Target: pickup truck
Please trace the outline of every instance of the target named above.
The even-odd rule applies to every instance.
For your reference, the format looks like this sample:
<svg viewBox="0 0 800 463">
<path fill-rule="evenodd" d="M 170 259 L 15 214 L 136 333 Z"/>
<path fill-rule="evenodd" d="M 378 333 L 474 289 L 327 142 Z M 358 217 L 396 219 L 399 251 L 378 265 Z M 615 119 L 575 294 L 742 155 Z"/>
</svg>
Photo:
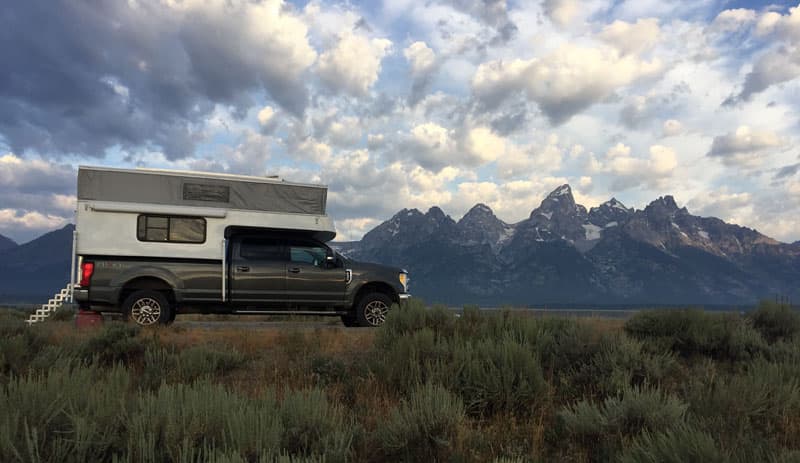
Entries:
<svg viewBox="0 0 800 463">
<path fill-rule="evenodd" d="M 408 274 L 405 270 L 377 264 L 357 262 L 337 253 L 324 243 L 296 233 L 281 234 L 261 233 L 232 235 L 226 242 L 222 260 L 204 259 L 179 259 L 163 257 L 109 256 L 80 255 L 80 283 L 74 289 L 75 300 L 82 309 L 106 312 L 121 312 L 125 318 L 143 326 L 173 322 L 177 314 L 196 313 L 339 315 L 346 326 L 379 326 L 384 322 L 391 307 L 408 298 Z"/>
</svg>

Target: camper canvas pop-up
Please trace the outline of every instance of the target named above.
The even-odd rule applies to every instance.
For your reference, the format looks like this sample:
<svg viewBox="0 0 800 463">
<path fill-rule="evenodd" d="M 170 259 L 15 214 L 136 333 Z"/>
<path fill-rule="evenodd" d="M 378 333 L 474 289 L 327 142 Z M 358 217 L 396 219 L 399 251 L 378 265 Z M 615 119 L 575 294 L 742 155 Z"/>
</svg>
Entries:
<svg viewBox="0 0 800 463">
<path fill-rule="evenodd" d="M 78 174 L 78 198 L 74 244 L 73 297 L 82 309 L 106 312 L 120 312 L 128 319 L 142 326 L 170 322 L 180 313 L 234 313 L 238 314 L 297 313 L 340 316 L 346 325 L 376 326 L 382 324 L 391 305 L 409 297 L 407 272 L 401 269 L 353 261 L 336 253 L 326 243 L 336 236 L 333 220 L 326 214 L 326 186 L 291 183 L 275 179 L 224 174 L 143 169 L 80 167 Z"/>
</svg>

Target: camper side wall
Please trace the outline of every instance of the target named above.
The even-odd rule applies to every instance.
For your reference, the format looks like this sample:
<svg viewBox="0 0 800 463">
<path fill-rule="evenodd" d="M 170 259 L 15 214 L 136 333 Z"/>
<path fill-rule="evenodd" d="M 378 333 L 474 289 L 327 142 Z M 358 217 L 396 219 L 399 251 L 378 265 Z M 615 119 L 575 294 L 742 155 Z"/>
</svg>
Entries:
<svg viewBox="0 0 800 463">
<path fill-rule="evenodd" d="M 79 201 L 76 216 L 77 228 L 77 255 L 82 256 L 147 257 L 185 259 L 221 259 L 223 242 L 226 228 L 234 226 L 306 230 L 334 237 L 336 232 L 332 219 L 323 215 L 293 214 L 178 206 L 92 201 Z M 191 220 L 177 220 L 193 218 L 203 222 L 202 242 L 198 237 Z M 177 219 L 168 224 L 158 218 Z M 176 224 L 182 225 L 179 230 Z"/>
</svg>

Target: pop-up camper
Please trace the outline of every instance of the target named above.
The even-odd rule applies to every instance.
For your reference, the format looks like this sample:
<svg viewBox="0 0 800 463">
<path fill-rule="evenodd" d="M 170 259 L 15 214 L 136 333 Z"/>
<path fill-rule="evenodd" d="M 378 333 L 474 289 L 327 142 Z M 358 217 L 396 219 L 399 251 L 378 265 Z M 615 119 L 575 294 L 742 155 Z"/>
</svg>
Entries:
<svg viewBox="0 0 800 463">
<path fill-rule="evenodd" d="M 210 173 L 159 170 L 79 167 L 76 224 L 73 247 L 72 283 L 61 294 L 62 300 L 69 292 L 84 310 L 120 312 L 141 325 L 171 322 L 177 313 L 198 312 L 249 313 L 306 313 L 340 315 L 347 324 L 375 325 L 382 323 L 391 304 L 407 297 L 407 273 L 399 269 L 354 262 L 336 254 L 326 243 L 336 236 L 333 220 L 326 214 L 326 186 L 294 183 L 268 178 Z M 45 306 L 30 319 L 38 322 L 53 311 Z"/>
</svg>

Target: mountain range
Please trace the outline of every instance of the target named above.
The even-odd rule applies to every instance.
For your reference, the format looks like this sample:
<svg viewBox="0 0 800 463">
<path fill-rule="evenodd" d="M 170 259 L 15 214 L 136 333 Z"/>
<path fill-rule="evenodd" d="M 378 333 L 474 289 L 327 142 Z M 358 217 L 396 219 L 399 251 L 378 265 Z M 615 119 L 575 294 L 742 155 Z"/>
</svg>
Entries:
<svg viewBox="0 0 800 463">
<path fill-rule="evenodd" d="M 44 303 L 69 282 L 69 276 L 74 225 L 70 224 L 62 228 L 45 234 L 27 243 L 19 245 L 4 237 L 0 237 L 0 302 L 11 303 Z"/>
<path fill-rule="evenodd" d="M 800 301 L 800 242 L 782 243 L 749 228 L 727 223 L 717 218 L 693 216 L 687 209 L 678 207 L 672 195 L 658 198 L 641 210 L 630 209 L 614 198 L 590 210 L 575 202 L 570 185 L 562 185 L 549 194 L 525 220 L 512 224 L 501 221 L 486 204 L 477 204 L 457 222 L 435 206 L 424 212 L 405 208 L 364 235 L 360 241 L 330 243 L 344 254 L 356 259 L 394 265 L 410 270 L 412 293 L 428 301 L 450 304 L 513 305 L 747 305 L 779 294 Z M 0 237 L 0 302 L 43 302 L 68 281 L 73 224 L 21 245 Z"/>
<path fill-rule="evenodd" d="M 679 207 L 672 196 L 659 197 L 641 210 L 630 209 L 614 198 L 589 210 L 575 202 L 570 185 L 562 185 L 547 196 L 528 218 L 514 224 L 502 222 L 486 204 L 477 204 L 457 222 L 436 206 L 423 213 L 416 209 L 404 209 L 369 232 L 358 242 L 334 243 L 342 253 L 356 259 L 406 267 L 411 275 L 411 292 L 430 301 L 450 304 L 587 305 L 685 305 L 747 305 L 778 294 L 800 299 L 800 243 L 781 243 L 752 229 L 727 223 L 717 218 L 696 216 Z"/>
</svg>

